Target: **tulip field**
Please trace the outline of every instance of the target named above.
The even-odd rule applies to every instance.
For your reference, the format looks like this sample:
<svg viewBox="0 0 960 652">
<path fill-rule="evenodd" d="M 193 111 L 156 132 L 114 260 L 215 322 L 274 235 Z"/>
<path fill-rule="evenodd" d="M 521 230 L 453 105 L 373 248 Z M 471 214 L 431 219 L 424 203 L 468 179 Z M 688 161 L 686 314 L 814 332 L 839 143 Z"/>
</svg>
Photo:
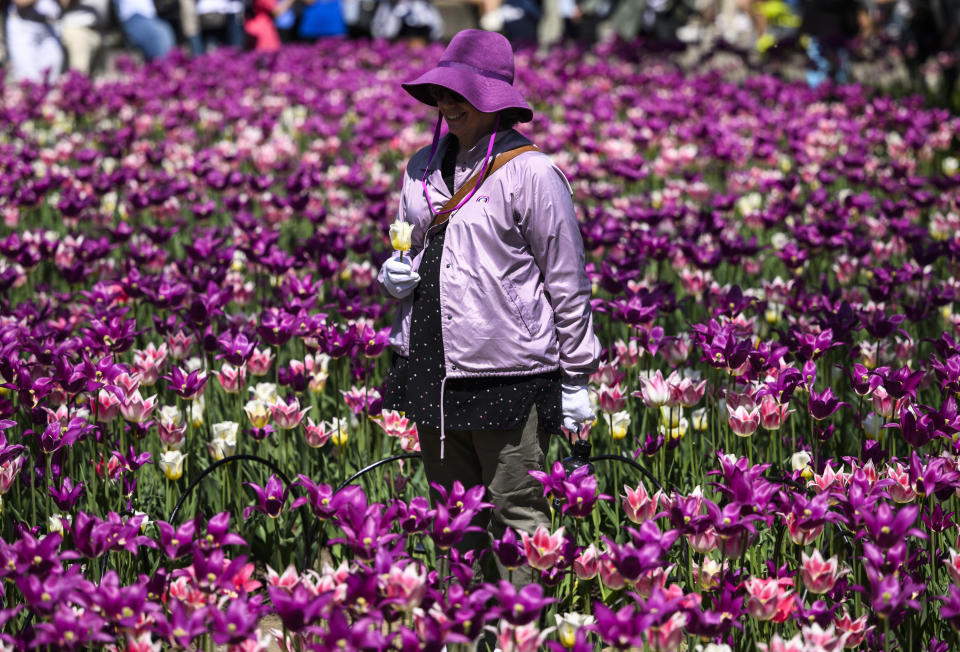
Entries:
<svg viewBox="0 0 960 652">
<path fill-rule="evenodd" d="M 534 108 L 535 120 L 517 128 L 553 158 L 572 183 L 594 290 L 592 303 L 604 361 L 590 382 L 597 418 L 588 432 L 592 465 L 563 465 L 571 446 L 558 432 L 539 480 L 553 507 L 551 529 L 505 533 L 485 554 L 535 579 L 518 589 L 509 580 L 484 581 L 456 546 L 486 504 L 482 488 L 456 486 L 432 504 L 419 460 L 416 424 L 380 405 L 394 302 L 379 290 L 375 274 L 388 256 L 404 161 L 429 142 L 436 114 L 398 87 L 434 64 L 443 48 L 333 41 L 266 54 L 216 54 L 192 60 L 175 57 L 142 67 L 122 59 L 110 81 L 68 75 L 53 86 L 6 84 L 0 94 L 0 650 L 440 650 L 564 651 L 837 652 L 844 649 L 922 652 L 960 651 L 960 139 L 960 118 L 911 98 L 894 100 L 860 86 L 815 88 L 756 73 L 734 83 L 720 71 L 683 72 L 668 59 L 622 44 L 517 54 L 518 87 Z M 404 455 L 355 477 L 377 460 Z"/>
</svg>

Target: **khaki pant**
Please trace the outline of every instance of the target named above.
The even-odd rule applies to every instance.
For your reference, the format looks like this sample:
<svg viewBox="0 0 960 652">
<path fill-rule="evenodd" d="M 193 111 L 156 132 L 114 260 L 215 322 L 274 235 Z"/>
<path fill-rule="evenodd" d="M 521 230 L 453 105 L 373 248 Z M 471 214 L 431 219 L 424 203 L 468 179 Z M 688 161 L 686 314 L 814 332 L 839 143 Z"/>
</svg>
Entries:
<svg viewBox="0 0 960 652">
<path fill-rule="evenodd" d="M 438 428 L 418 427 L 422 457 L 428 482 L 440 484 L 448 490 L 457 479 L 467 488 L 481 484 L 487 488 L 485 500 L 494 505 L 494 509 L 485 511 L 472 523 L 484 530 L 468 534 L 458 548 L 462 551 L 489 548 L 493 538 L 500 538 L 508 527 L 515 529 L 519 541 L 519 532 L 534 533 L 539 525 L 550 526 L 549 504 L 543 495 L 543 485 L 528 474 L 530 470 L 543 470 L 550 436 L 539 429 L 536 408 L 532 407 L 526 422 L 521 429 L 502 431 L 476 430 L 445 430 L 444 460 L 440 460 L 440 436 Z M 525 572 L 513 571 L 510 579 L 518 588 L 530 582 L 531 576 L 528 567 Z M 507 578 L 507 574 L 497 561 L 499 577 Z M 486 579 L 493 580 L 491 567 L 487 566 Z M 431 497 L 436 502 L 438 495 L 431 489 Z"/>
<path fill-rule="evenodd" d="M 62 28 L 61 39 L 68 56 L 68 64 L 71 70 L 79 71 L 89 75 L 91 71 L 91 65 L 93 57 L 101 45 L 102 37 L 95 27 L 64 24 Z"/>
</svg>

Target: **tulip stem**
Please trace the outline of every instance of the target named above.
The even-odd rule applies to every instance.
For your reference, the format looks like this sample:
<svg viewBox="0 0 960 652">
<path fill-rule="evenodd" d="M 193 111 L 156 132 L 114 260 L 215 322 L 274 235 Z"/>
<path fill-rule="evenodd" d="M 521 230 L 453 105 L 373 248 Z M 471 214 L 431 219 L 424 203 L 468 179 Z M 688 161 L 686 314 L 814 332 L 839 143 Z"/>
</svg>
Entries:
<svg viewBox="0 0 960 652">
<path fill-rule="evenodd" d="M 279 515 L 272 519 L 273 523 L 276 545 L 276 560 L 278 572 L 282 572 L 283 567 L 281 559 L 281 541 L 279 527 Z"/>
</svg>

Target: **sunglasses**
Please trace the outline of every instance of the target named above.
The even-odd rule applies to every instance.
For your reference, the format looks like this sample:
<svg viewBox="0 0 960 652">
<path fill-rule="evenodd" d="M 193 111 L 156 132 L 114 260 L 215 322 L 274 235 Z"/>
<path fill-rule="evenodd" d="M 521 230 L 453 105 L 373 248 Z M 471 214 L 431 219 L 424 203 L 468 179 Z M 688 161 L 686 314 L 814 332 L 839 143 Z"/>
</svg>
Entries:
<svg viewBox="0 0 960 652">
<path fill-rule="evenodd" d="M 428 92 L 430 96 L 435 102 L 439 103 L 445 99 L 454 103 L 467 103 L 467 100 L 461 95 L 446 88 L 439 86 L 431 86 Z"/>
</svg>

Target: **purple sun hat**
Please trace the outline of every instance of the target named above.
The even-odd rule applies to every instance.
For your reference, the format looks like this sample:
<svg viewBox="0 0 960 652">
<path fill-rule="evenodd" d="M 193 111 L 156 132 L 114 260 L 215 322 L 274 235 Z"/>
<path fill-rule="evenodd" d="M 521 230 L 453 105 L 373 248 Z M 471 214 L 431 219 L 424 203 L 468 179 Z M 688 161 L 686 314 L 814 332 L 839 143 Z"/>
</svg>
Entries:
<svg viewBox="0 0 960 652">
<path fill-rule="evenodd" d="M 460 94 L 473 106 L 481 112 L 490 113 L 508 109 L 517 109 L 520 123 L 532 120 L 533 114 L 529 106 L 513 85 L 514 77 L 513 50 L 508 40 L 501 34 L 479 30 L 470 29 L 458 32 L 449 43 L 436 66 L 413 81 L 402 84 L 403 88 L 419 101 L 432 106 L 438 105 L 428 92 L 431 85 L 438 85 Z"/>
</svg>

